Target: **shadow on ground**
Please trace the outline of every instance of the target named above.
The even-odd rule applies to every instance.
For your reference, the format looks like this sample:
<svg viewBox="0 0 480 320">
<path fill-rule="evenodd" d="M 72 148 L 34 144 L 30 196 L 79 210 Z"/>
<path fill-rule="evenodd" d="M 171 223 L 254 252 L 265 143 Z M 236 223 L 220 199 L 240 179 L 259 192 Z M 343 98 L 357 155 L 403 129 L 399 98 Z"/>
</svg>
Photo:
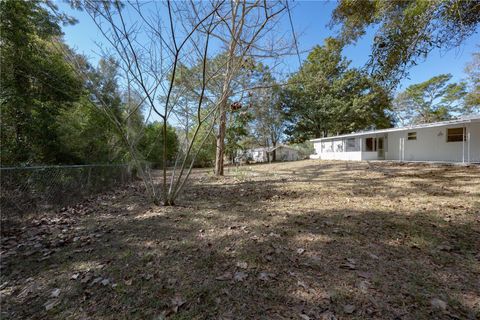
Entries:
<svg viewBox="0 0 480 320">
<path fill-rule="evenodd" d="M 220 180 L 207 176 L 195 177 L 176 207 L 151 207 L 138 185 L 97 197 L 82 205 L 59 213 L 42 215 L 10 230 L 2 241 L 2 319 L 161 319 L 165 317 L 173 319 L 335 319 L 475 319 L 480 316 L 479 259 L 480 245 L 478 187 L 478 169 L 422 167 L 420 171 L 407 167 L 384 166 L 372 168 L 364 164 L 303 162 L 296 164 L 257 166 Z"/>
</svg>

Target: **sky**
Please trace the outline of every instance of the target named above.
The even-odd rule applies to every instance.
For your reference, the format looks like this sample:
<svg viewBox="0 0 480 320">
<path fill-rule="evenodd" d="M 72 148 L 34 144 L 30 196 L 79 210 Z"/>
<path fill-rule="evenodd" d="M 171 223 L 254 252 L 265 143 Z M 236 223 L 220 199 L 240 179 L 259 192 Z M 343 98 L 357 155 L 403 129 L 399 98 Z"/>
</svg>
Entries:
<svg viewBox="0 0 480 320">
<path fill-rule="evenodd" d="M 472 53 L 480 51 L 480 33 L 477 32 L 465 41 L 460 47 L 447 51 L 434 50 L 429 55 L 426 60 L 421 62 L 416 66 L 410 69 L 409 77 L 402 80 L 397 90 L 401 90 L 412 84 L 425 81 L 438 74 L 447 73 L 453 74 L 452 81 L 460 81 L 466 77 L 464 70 L 466 64 L 471 61 Z M 325 38 L 336 35 L 335 30 L 326 27 L 330 20 L 331 14 L 336 5 L 334 1 L 296 1 L 291 4 L 292 12 L 292 18 L 295 31 L 298 36 L 298 46 L 301 53 L 301 60 L 305 59 L 310 49 L 318 44 L 322 44 Z M 73 26 L 64 27 L 64 38 L 67 43 L 81 53 L 85 54 L 95 60 L 98 56 L 98 47 L 96 43 L 102 43 L 102 39 L 88 15 L 84 12 L 70 9 L 66 3 L 58 2 L 59 8 L 78 19 L 79 23 Z M 356 67 L 362 67 L 367 61 L 370 53 L 374 30 L 370 30 L 367 34 L 356 43 L 345 48 L 343 52 L 344 56 L 352 61 L 351 66 Z M 287 72 L 293 72 L 299 69 L 298 56 L 290 56 L 285 58 L 284 62 Z M 286 30 L 291 28 L 286 16 L 281 27 Z"/>
</svg>

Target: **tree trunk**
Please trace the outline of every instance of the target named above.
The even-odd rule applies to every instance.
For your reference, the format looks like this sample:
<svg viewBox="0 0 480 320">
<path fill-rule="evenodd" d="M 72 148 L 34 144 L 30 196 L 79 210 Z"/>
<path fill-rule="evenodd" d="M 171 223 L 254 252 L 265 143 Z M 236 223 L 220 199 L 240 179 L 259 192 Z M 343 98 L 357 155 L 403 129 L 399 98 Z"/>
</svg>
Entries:
<svg viewBox="0 0 480 320">
<path fill-rule="evenodd" d="M 227 106 L 228 100 L 230 93 L 230 84 L 231 80 L 232 65 L 234 57 L 235 41 L 232 39 L 229 46 L 229 54 L 227 63 L 226 68 L 226 72 L 222 90 L 221 102 L 219 106 L 220 113 L 218 133 L 216 139 L 216 147 L 215 170 L 215 176 L 224 176 L 224 165 L 225 143 L 226 128 L 227 116 Z"/>
<path fill-rule="evenodd" d="M 272 162 L 275 162 L 276 160 L 276 149 L 273 148 L 275 148 L 277 144 L 275 140 L 272 139 L 272 149 L 275 149 L 272 152 Z"/>
<path fill-rule="evenodd" d="M 224 162 L 225 146 L 226 124 L 226 116 L 227 98 L 226 94 L 220 106 L 220 111 L 219 126 L 218 133 L 216 139 L 216 147 L 215 170 L 215 176 L 224 176 Z"/>
</svg>

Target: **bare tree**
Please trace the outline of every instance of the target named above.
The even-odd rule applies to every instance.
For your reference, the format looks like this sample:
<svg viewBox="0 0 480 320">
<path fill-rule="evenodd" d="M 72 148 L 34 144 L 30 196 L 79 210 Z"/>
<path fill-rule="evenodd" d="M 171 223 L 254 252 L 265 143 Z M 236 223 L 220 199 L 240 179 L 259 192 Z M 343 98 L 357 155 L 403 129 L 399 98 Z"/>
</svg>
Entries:
<svg viewBox="0 0 480 320">
<path fill-rule="evenodd" d="M 238 98 L 233 90 L 235 79 L 239 72 L 254 60 L 273 58 L 289 53 L 293 46 L 282 39 L 272 38 L 274 28 L 278 25 L 279 19 L 287 9 L 286 3 L 279 1 L 255 1 L 237 0 L 226 2 L 217 9 L 216 14 L 220 23 L 211 35 L 219 42 L 223 48 L 226 59 L 222 75 L 222 83 L 218 100 L 219 113 L 217 126 L 216 141 L 215 175 L 223 175 L 224 171 L 225 139 L 227 124 L 227 114 L 229 107 L 228 103 L 230 99 Z"/>
<path fill-rule="evenodd" d="M 230 99 L 242 99 L 246 90 L 236 90 L 239 82 L 237 75 L 254 59 L 275 58 L 291 50 L 292 45 L 269 37 L 287 6 L 280 1 L 230 1 L 220 0 L 205 2 L 142 2 L 134 0 L 124 2 L 85 0 L 78 3 L 88 14 L 105 41 L 99 46 L 103 55 L 116 61 L 123 76 L 118 82 L 129 97 L 135 96 L 135 100 L 129 98 L 128 119 L 142 108 L 145 113 L 144 121 L 160 120 L 163 125 L 162 135 L 163 151 L 161 184 L 157 184 L 142 164 L 142 157 L 136 148 L 141 135 L 131 135 L 118 119 L 92 88 L 92 106 L 100 108 L 117 128 L 122 139 L 129 149 L 132 161 L 137 168 L 149 196 L 155 204 L 173 205 L 190 176 L 196 158 L 212 131 L 217 130 L 216 174 L 223 175 L 224 145 L 228 106 Z M 167 124 L 172 120 L 185 129 L 182 146 L 176 157 L 174 164 L 168 167 L 167 150 Z M 177 88 L 177 82 L 183 70 L 198 66 L 195 76 L 198 85 L 187 92 Z M 225 58 L 217 66 L 211 63 L 212 52 L 217 55 L 221 52 Z M 131 105 L 131 101 L 136 101 L 138 105 Z M 88 73 L 82 73 L 84 77 L 88 78 Z M 207 89 L 217 86 L 218 90 Z"/>
<path fill-rule="evenodd" d="M 138 101 L 136 106 L 130 106 L 126 119 L 130 118 L 140 108 L 144 108 L 146 113 L 145 122 L 158 118 L 163 124 L 162 138 L 163 144 L 162 177 L 159 187 L 142 164 L 142 158 L 136 147 L 140 137 L 131 135 L 124 127 L 92 87 L 92 105 L 101 109 L 117 128 L 124 142 L 128 146 L 133 161 L 141 176 L 148 194 L 155 204 L 173 205 L 189 177 L 197 154 L 206 138 L 200 134 L 201 130 L 208 132 L 212 131 L 216 120 L 218 105 L 205 102 L 205 89 L 208 83 L 207 74 L 207 64 L 212 34 L 221 22 L 218 18 L 217 12 L 224 2 L 220 1 L 189 3 L 196 14 L 190 20 L 187 28 L 184 13 L 175 5 L 170 2 L 154 2 L 148 3 L 136 1 L 123 2 L 86 0 L 79 4 L 89 15 L 107 44 L 101 47 L 102 54 L 116 60 L 123 75 L 118 84 L 123 86 L 129 97 L 136 96 Z M 178 153 L 173 167 L 168 169 L 167 152 L 167 125 L 171 115 L 181 109 L 181 105 L 174 95 L 175 81 L 180 65 L 190 65 L 201 61 L 201 91 L 196 97 L 195 109 L 189 109 L 190 116 L 196 117 L 190 138 L 185 143 L 185 147 Z M 88 74 L 76 65 L 75 69 L 88 79 Z M 78 63 L 74 56 L 70 62 Z"/>
</svg>

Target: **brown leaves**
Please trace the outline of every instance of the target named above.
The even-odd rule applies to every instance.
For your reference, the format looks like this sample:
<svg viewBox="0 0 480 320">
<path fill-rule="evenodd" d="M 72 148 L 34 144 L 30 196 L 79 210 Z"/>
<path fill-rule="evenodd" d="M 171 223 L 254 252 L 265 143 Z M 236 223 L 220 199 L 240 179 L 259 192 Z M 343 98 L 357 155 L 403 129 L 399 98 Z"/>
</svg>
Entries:
<svg viewBox="0 0 480 320">
<path fill-rule="evenodd" d="M 370 282 L 366 280 L 362 280 L 357 283 L 358 290 L 359 289 L 363 294 L 367 293 L 370 286 Z"/>
<path fill-rule="evenodd" d="M 470 264 L 480 261 L 480 254 L 476 254 L 475 230 L 466 224 L 462 230 L 454 229 L 463 218 L 456 215 L 448 225 L 440 217 L 436 220 L 435 203 L 429 205 L 432 210 L 416 218 L 414 207 L 410 207 L 418 198 L 389 199 L 379 191 L 374 201 L 362 191 L 368 177 L 357 180 L 355 195 L 348 204 L 344 204 L 344 191 L 352 187 L 347 176 L 339 182 L 319 182 L 313 180 L 301 185 L 288 179 L 285 183 L 271 185 L 271 190 L 265 191 L 262 183 L 225 186 L 221 180 L 216 188 L 210 188 L 208 181 L 197 188 L 210 189 L 209 200 L 200 193 L 203 202 L 193 202 L 187 197 L 184 207 L 161 208 L 162 214 L 139 220 L 137 213 L 126 216 L 105 216 L 108 206 L 117 206 L 121 212 L 127 211 L 127 204 L 115 203 L 105 198 L 104 206 L 92 205 L 93 214 L 83 222 L 67 215 L 61 219 L 37 218 L 38 228 L 27 224 L 25 229 L 1 238 L 2 254 L 11 250 L 10 261 L 18 260 L 19 273 L 8 265 L 5 274 L 6 288 L 1 293 L 11 311 L 32 319 L 32 312 L 40 311 L 39 318 L 49 318 L 54 310 L 56 317 L 81 317 L 80 311 L 95 319 L 111 312 L 115 318 L 146 317 L 164 311 L 158 319 L 185 312 L 183 317 L 216 318 L 220 319 L 253 318 L 263 311 L 265 318 L 332 320 L 339 318 L 384 319 L 396 317 L 397 313 L 420 318 L 436 317 L 435 313 L 458 312 L 460 318 L 466 317 L 474 299 L 475 274 Z M 439 281 L 455 279 L 455 286 L 428 286 L 424 302 L 411 295 L 432 276 Z M 411 235 L 425 231 L 428 236 L 431 232 L 436 240 L 421 246 L 422 252 L 409 250 Z M 275 196 L 282 188 L 297 188 L 300 200 Z M 450 306 L 445 297 L 462 293 L 465 303 Z M 46 267 L 29 283 L 24 280 L 31 272 L 25 272 L 31 265 L 32 269 Z M 406 283 L 415 272 L 420 272 L 422 283 Z M 59 296 L 52 296 L 53 287 L 42 287 L 49 284 L 60 288 Z M 477 260 L 465 260 L 466 251 L 473 254 Z M 444 198 L 445 204 L 466 200 Z M 44 257 L 53 261 L 38 264 L 36 260 Z M 405 189 L 389 190 L 401 196 Z M 147 252 L 151 252 L 155 259 L 144 259 Z M 240 188 L 244 189 L 245 199 L 239 198 Z M 113 291 L 114 279 L 119 281 L 119 287 Z M 107 235 L 107 229 L 114 226 L 115 232 Z M 123 296 L 129 296 L 130 302 L 124 303 Z M 414 270 L 416 265 L 423 265 L 422 270 Z M 320 191 L 311 193 L 312 186 Z M 101 269 L 100 262 L 108 266 Z M 328 293 L 337 289 L 336 295 Z"/>
<path fill-rule="evenodd" d="M 357 268 L 356 265 L 356 260 L 352 258 L 346 258 L 347 261 L 341 264 L 340 267 L 341 268 L 345 269 L 354 270 Z"/>
<path fill-rule="evenodd" d="M 356 309 L 357 308 L 353 305 L 349 304 L 345 305 L 344 305 L 343 309 L 344 313 L 348 314 L 352 314 Z"/>
<path fill-rule="evenodd" d="M 227 281 L 232 279 L 233 278 L 233 274 L 230 272 L 225 272 L 225 273 L 215 278 L 216 280 L 223 281 Z"/>
<path fill-rule="evenodd" d="M 270 281 L 273 277 L 274 279 L 276 275 L 272 273 L 264 272 L 260 272 L 257 277 L 259 280 L 264 281 Z"/>
<path fill-rule="evenodd" d="M 306 251 L 305 250 L 304 248 L 299 248 L 296 250 L 297 254 L 301 255 L 302 254 Z"/>
<path fill-rule="evenodd" d="M 248 278 L 248 274 L 246 272 L 238 271 L 240 272 L 235 272 L 234 276 L 233 277 L 234 280 L 238 282 L 241 282 Z"/>
<path fill-rule="evenodd" d="M 61 302 L 57 299 L 53 299 L 55 300 L 50 300 L 45 303 L 44 306 L 46 311 L 48 311 L 52 309 L 60 303 Z"/>
<path fill-rule="evenodd" d="M 432 298 L 430 302 L 433 309 L 435 310 L 442 311 L 442 312 L 446 311 L 447 307 L 447 303 L 444 301 L 438 298 Z"/>
<path fill-rule="evenodd" d="M 60 299 L 59 298 L 61 291 L 59 288 L 55 288 L 50 294 L 50 299 L 42 306 L 44 306 L 46 311 L 48 311 L 52 309 L 60 303 Z"/>
<path fill-rule="evenodd" d="M 177 313 L 182 306 L 184 306 L 187 301 L 179 294 L 177 292 L 173 298 L 172 297 L 168 306 L 168 309 L 163 311 L 160 315 L 156 316 L 155 319 L 165 319 L 165 318 Z"/>
<path fill-rule="evenodd" d="M 178 309 L 186 303 L 186 301 L 181 295 L 177 294 L 171 300 L 171 307 L 173 312 L 176 313 L 178 312 Z"/>
<path fill-rule="evenodd" d="M 248 267 L 248 266 L 247 262 L 243 261 L 240 261 L 236 263 L 236 266 L 242 269 L 247 269 Z"/>
<path fill-rule="evenodd" d="M 51 293 L 50 297 L 55 298 L 59 297 L 61 290 L 59 288 L 55 288 L 57 289 L 54 289 Z"/>
</svg>

